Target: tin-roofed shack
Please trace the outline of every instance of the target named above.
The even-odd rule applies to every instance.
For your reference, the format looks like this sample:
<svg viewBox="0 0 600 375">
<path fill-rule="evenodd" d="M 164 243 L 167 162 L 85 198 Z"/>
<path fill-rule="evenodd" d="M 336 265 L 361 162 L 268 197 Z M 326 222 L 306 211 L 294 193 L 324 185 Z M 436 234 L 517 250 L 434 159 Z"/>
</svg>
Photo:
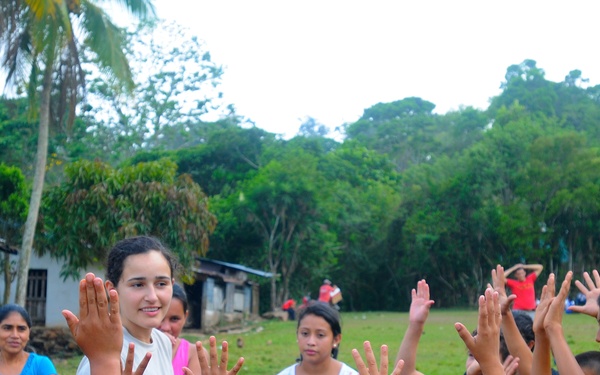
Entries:
<svg viewBox="0 0 600 375">
<path fill-rule="evenodd" d="M 226 325 L 243 321 L 244 319 L 259 317 L 259 284 L 248 279 L 249 274 L 268 278 L 273 277 L 271 273 L 254 269 L 241 265 L 202 258 L 194 269 L 196 280 L 194 284 L 185 286 L 190 308 L 190 314 L 187 325 L 191 328 L 206 330 L 221 325 Z"/>
</svg>

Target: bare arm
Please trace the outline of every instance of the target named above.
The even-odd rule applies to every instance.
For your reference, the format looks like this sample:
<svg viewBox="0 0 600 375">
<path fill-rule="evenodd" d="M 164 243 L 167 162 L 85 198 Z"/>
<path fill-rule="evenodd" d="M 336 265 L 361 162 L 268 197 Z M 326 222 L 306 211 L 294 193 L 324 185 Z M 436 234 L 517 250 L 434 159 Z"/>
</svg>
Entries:
<svg viewBox="0 0 600 375">
<path fill-rule="evenodd" d="M 477 336 L 473 337 L 463 324 L 459 323 L 455 323 L 455 327 L 462 340 L 478 362 L 484 375 L 504 375 L 504 370 L 498 356 L 501 319 L 501 314 L 498 293 L 489 288 L 485 292 L 485 296 L 479 296 L 478 330 Z"/>
<path fill-rule="evenodd" d="M 564 309 L 564 303 L 568 294 L 572 277 L 572 271 L 569 271 L 566 276 L 562 284 L 558 295 L 554 298 L 549 307 L 544 320 L 544 327 L 549 338 L 551 347 L 558 369 L 559 373 L 573 375 L 585 375 L 578 364 L 565 339 L 562 324 L 562 317 Z"/>
<path fill-rule="evenodd" d="M 520 268 L 523 268 L 523 264 L 522 263 L 518 263 L 509 268 L 505 270 L 504 274 L 506 275 L 504 276 L 509 276 L 511 273 Z"/>
<path fill-rule="evenodd" d="M 523 265 L 523 269 L 531 271 L 535 273 L 537 278 L 540 275 L 543 270 L 543 265 L 539 264 L 530 264 L 526 265 Z"/>
<path fill-rule="evenodd" d="M 429 287 L 425 280 L 420 280 L 417 285 L 417 289 L 412 289 L 412 300 L 409 315 L 409 325 L 400 346 L 396 359 L 396 364 L 400 360 L 404 360 L 404 365 L 401 375 L 409 375 L 420 374 L 416 370 L 416 357 L 418 344 L 424 328 L 430 309 L 434 302 L 430 297 Z"/>
<path fill-rule="evenodd" d="M 544 327 L 544 321 L 551 303 L 554 297 L 555 291 L 555 277 L 552 272 L 547 280 L 547 284 L 543 287 L 540 298 L 540 302 L 537 308 L 533 324 L 533 328 L 535 335 L 535 345 L 533 355 L 533 361 L 531 371 L 533 374 L 546 375 L 551 375 L 551 349 L 549 340 Z"/>
<path fill-rule="evenodd" d="M 519 371 L 520 375 L 530 375 L 533 355 L 529 347 L 522 337 L 514 319 L 511 309 L 512 303 L 516 297 L 512 295 L 508 298 L 505 288 L 505 274 L 502 266 L 497 265 L 496 269 L 491 272 L 492 276 L 493 288 L 498 293 L 501 306 L 502 316 L 502 321 L 501 325 L 509 353 L 514 357 L 519 358 Z"/>
</svg>

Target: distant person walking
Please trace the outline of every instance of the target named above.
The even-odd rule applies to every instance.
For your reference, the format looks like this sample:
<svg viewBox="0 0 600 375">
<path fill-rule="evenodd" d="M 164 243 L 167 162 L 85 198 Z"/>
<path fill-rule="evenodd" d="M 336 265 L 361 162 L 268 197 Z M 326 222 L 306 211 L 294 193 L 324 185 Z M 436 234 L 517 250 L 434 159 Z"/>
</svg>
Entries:
<svg viewBox="0 0 600 375">
<path fill-rule="evenodd" d="M 319 294 L 318 301 L 328 303 L 332 302 L 331 301 L 331 294 L 335 289 L 330 280 L 326 279 L 324 279 L 323 284 L 320 288 L 319 290 Z"/>
<path fill-rule="evenodd" d="M 506 280 L 506 284 L 517 297 L 512 308 L 515 311 L 522 311 L 533 317 L 535 313 L 536 305 L 536 299 L 534 285 L 537 278 L 543 270 L 543 266 L 540 264 L 523 264 L 519 263 L 511 267 L 505 271 Z M 514 272 L 515 279 L 508 278 L 509 275 Z M 528 275 L 527 270 L 531 271 Z"/>
</svg>

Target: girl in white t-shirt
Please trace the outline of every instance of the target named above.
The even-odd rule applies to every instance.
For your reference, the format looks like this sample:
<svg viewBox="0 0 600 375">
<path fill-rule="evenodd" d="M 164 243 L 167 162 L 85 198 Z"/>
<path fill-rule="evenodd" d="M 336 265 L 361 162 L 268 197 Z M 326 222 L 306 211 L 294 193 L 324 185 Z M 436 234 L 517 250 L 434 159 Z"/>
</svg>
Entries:
<svg viewBox="0 0 600 375">
<path fill-rule="evenodd" d="M 337 360 L 337 355 L 342 336 L 341 331 L 340 316 L 337 310 L 336 310 L 327 303 L 319 302 L 314 302 L 301 310 L 298 320 L 297 333 L 297 340 L 300 352 L 300 358 L 299 362 L 281 371 L 278 375 L 304 375 L 316 373 L 330 375 L 358 375 L 358 372 L 344 363 Z"/>
<path fill-rule="evenodd" d="M 134 368 L 144 359 L 147 353 L 151 353 L 151 358 L 145 370 L 144 375 L 173 375 L 173 368 L 171 364 L 172 352 L 171 342 L 167 336 L 156 328 L 160 325 L 169 308 L 173 292 L 173 271 L 175 267 L 175 260 L 172 254 L 155 238 L 144 236 L 139 236 L 126 239 L 119 242 L 112 248 L 108 256 L 106 281 L 105 286 L 107 290 L 117 290 L 119 299 L 119 307 L 123 329 L 123 343 L 121 355 L 122 362 L 125 363 L 130 342 L 135 343 Z M 77 370 L 77 375 L 90 375 L 90 370 L 88 358 L 84 357 Z"/>
</svg>

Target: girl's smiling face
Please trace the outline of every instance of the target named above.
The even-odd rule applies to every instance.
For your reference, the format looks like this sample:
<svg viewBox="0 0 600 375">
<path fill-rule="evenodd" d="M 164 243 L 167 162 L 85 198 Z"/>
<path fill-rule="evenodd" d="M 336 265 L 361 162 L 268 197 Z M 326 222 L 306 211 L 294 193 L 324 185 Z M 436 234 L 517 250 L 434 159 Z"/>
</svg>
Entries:
<svg viewBox="0 0 600 375">
<path fill-rule="evenodd" d="M 172 296 L 172 276 L 169 261 L 158 251 L 152 250 L 147 252 L 128 256 L 123 262 L 123 272 L 116 288 L 119 295 L 120 312 L 123 326 L 135 337 L 145 342 L 150 342 L 151 329 L 159 327 L 169 308 Z M 116 289 L 112 282 L 107 281 L 105 286 L 109 289 Z"/>
<path fill-rule="evenodd" d="M 332 349 L 340 343 L 341 339 L 341 334 L 334 336 L 332 329 L 328 322 L 323 318 L 319 316 L 309 314 L 304 316 L 299 324 L 297 332 L 298 345 L 302 356 L 302 362 L 306 362 L 312 365 L 317 365 L 331 359 Z"/>
</svg>

